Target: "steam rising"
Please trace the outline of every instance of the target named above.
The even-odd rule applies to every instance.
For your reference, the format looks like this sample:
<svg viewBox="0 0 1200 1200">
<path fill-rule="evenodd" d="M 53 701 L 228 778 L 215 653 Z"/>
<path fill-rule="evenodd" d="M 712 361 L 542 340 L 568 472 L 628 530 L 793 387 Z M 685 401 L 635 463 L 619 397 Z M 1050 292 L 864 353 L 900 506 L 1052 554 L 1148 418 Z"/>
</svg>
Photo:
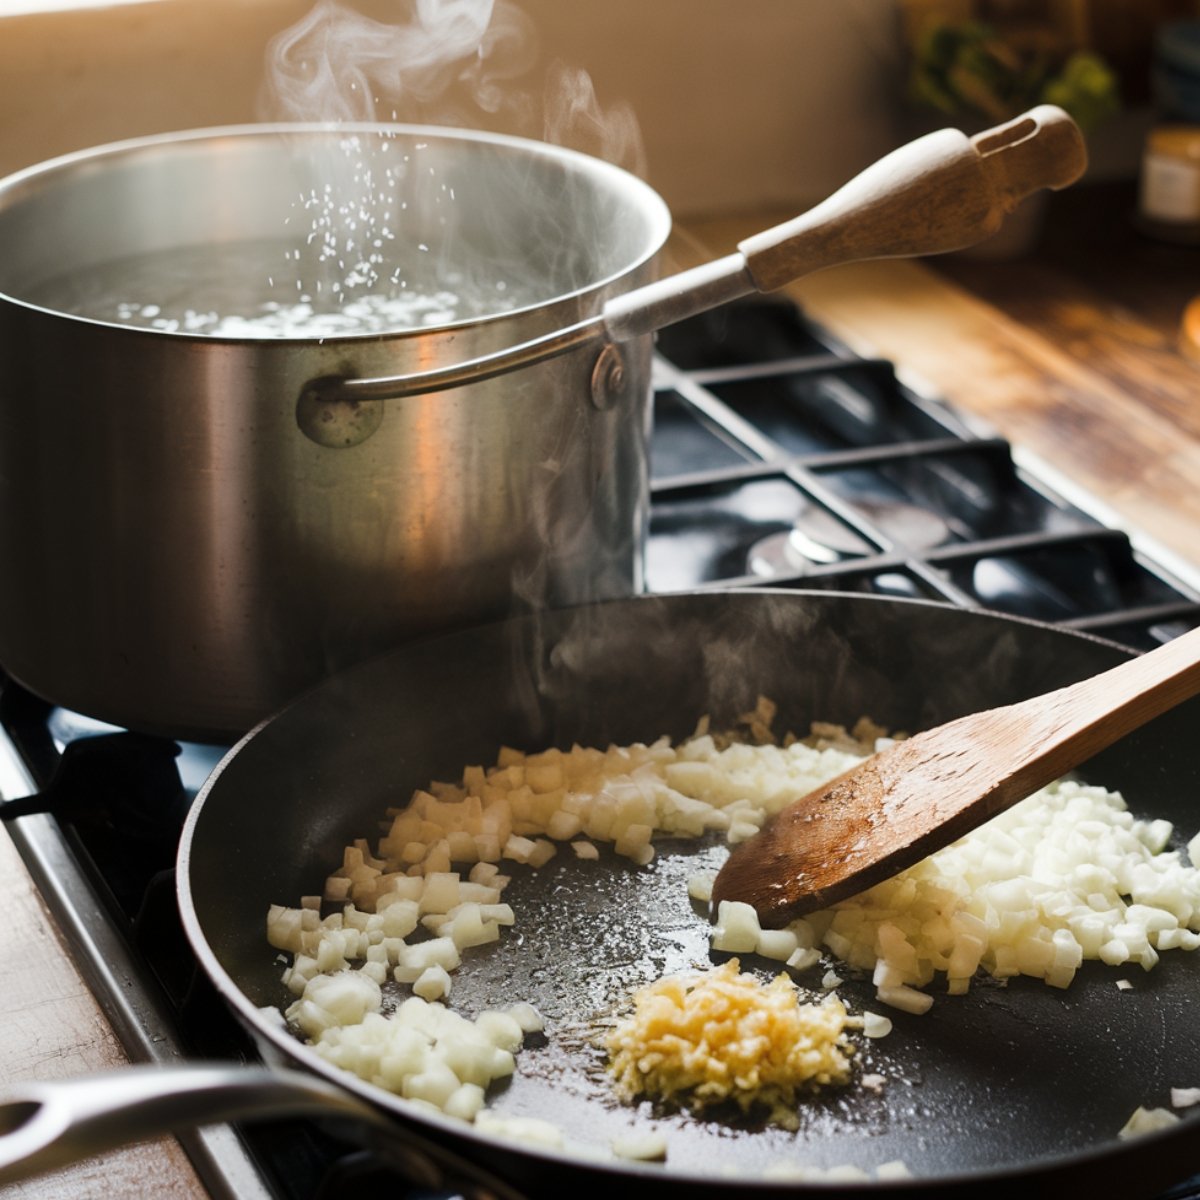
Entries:
<svg viewBox="0 0 1200 1200">
<path fill-rule="evenodd" d="M 596 242 L 613 236 L 621 223 L 613 212 L 597 212 L 594 189 L 568 174 L 558 183 L 546 175 L 535 185 L 519 155 L 507 166 L 482 152 L 470 178 L 428 147 L 397 144 L 389 156 L 388 139 L 350 133 L 309 172 L 322 182 L 293 201 L 294 226 L 304 237 L 302 270 L 295 271 L 300 297 L 321 296 L 345 317 L 345 304 L 355 293 L 405 290 L 472 297 L 476 311 L 499 311 L 571 292 L 607 274 L 596 266 L 622 252 Z M 640 173 L 644 158 L 638 125 L 628 104 L 602 108 L 587 72 L 555 62 L 537 76 L 537 33 L 526 13 L 507 0 L 319 0 L 306 17 L 271 41 L 259 110 L 266 120 L 358 126 L 375 123 L 499 130 L 576 149 Z M 523 214 L 524 229 L 539 231 L 536 250 L 514 235 L 514 214 Z"/>
<path fill-rule="evenodd" d="M 605 110 L 599 104 L 591 78 L 584 70 L 556 63 L 549 74 L 543 134 L 546 141 L 570 147 L 610 161 L 640 175 L 645 173 L 645 157 L 639 128 L 632 108 L 628 103 L 619 101 Z"/>
<path fill-rule="evenodd" d="M 340 0 L 320 0 L 305 18 L 276 37 L 268 48 L 266 81 L 260 97 L 259 114 L 265 120 L 336 122 L 390 121 L 505 130 L 585 151 L 639 173 L 645 168 L 640 135 L 631 110 L 624 103 L 602 108 L 587 72 L 558 63 L 550 63 L 540 84 L 533 73 L 538 57 L 538 37 L 529 16 L 508 0 L 390 0 L 378 8 L 389 19 L 379 20 Z"/>
<path fill-rule="evenodd" d="M 590 288 L 639 256 L 640 218 L 612 189 L 600 188 L 581 171 L 533 169 L 527 154 L 452 154 L 434 139 L 348 132 L 318 166 L 322 191 L 301 197 L 295 223 L 308 228 L 323 269 L 352 267 L 353 279 L 339 275 L 328 287 L 344 298 L 360 278 L 368 288 L 453 287 L 459 294 L 493 297 L 502 286 L 514 305 L 544 302 Z M 307 17 L 271 42 L 259 111 L 264 120 L 345 124 L 394 123 L 504 132 L 575 149 L 642 175 L 645 157 L 636 121 L 628 104 L 602 106 L 587 72 L 554 61 L 540 71 L 538 37 L 531 21 L 511 0 L 373 0 L 356 0 L 319 0 Z M 629 593 L 639 537 L 627 497 L 610 495 L 617 483 L 644 491 L 642 462 L 633 463 L 627 435 L 616 432 L 625 413 L 596 417 L 589 406 L 570 396 L 538 430 L 519 430 L 514 458 L 528 457 L 531 438 L 543 456 L 528 482 L 528 495 L 511 497 L 532 535 L 513 555 L 510 579 L 512 602 L 533 608 Z M 538 681 L 515 669 L 532 705 Z M 614 452 L 631 459 L 613 467 Z M 641 372 L 648 378 L 648 346 Z"/>
</svg>

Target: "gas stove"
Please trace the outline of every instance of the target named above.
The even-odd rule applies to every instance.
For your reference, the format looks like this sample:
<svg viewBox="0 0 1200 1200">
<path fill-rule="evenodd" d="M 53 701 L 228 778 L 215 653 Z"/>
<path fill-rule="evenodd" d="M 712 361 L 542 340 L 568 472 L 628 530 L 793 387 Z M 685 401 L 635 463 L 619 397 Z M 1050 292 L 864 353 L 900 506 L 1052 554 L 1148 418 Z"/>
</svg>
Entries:
<svg viewBox="0 0 1200 1200">
<path fill-rule="evenodd" d="M 903 385 L 888 362 L 857 358 L 825 332 L 812 327 L 792 305 L 756 301 L 712 313 L 660 334 L 652 462 L 653 500 L 648 548 L 648 585 L 654 591 L 767 584 L 931 599 L 1041 620 L 1148 650 L 1200 623 L 1197 598 L 1200 581 L 1176 563 L 1168 570 L 1163 551 L 1148 552 L 1056 489 L 1049 466 L 1022 466 L 1008 443 L 971 423 L 942 402 Z"/>
<path fill-rule="evenodd" d="M 653 592 L 762 586 L 915 597 L 1033 618 L 1147 650 L 1200 624 L 1200 584 L 1191 567 L 1111 526 L 1091 498 L 1067 495 L 1050 466 L 1027 462 L 1006 443 L 939 400 L 904 385 L 888 362 L 857 357 L 790 303 L 756 300 L 730 305 L 660 333 L 655 368 L 655 418 L 645 587 Z M 253 1061 L 256 1053 L 192 959 L 176 914 L 172 873 L 175 847 L 188 803 L 227 748 L 174 742 L 110 728 L 45 703 L 8 680 L 0 690 L 0 794 L 12 836 L 131 1059 L 168 1064 L 199 1058 Z M 213 1197 L 319 1200 L 374 1182 L 398 1189 L 388 1165 L 310 1121 L 280 1121 L 184 1133 L 180 1139 Z M 1200 1196 L 1200 1178 L 1181 1183 L 1170 1197 Z"/>
</svg>

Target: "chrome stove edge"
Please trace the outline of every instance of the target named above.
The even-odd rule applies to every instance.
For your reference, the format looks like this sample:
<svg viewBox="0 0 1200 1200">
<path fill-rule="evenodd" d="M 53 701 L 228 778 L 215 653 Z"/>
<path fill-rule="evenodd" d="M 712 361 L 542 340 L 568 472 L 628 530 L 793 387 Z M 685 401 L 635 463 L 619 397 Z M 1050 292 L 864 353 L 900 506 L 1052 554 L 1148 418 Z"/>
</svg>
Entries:
<svg viewBox="0 0 1200 1200">
<path fill-rule="evenodd" d="M 52 815 L 32 814 L 7 822 L 8 833 L 70 949 L 72 958 L 124 1049 L 133 1060 L 172 1066 L 186 1061 L 179 1034 L 162 998 L 143 982 L 126 945 L 105 919 L 103 906 L 92 885 L 69 850 Z M 175 1134 L 212 1200 L 272 1200 L 259 1171 L 234 1130 L 226 1124 L 181 1131 Z M 0 729 L 0 803 L 32 795 L 37 788 L 12 740 Z"/>
</svg>

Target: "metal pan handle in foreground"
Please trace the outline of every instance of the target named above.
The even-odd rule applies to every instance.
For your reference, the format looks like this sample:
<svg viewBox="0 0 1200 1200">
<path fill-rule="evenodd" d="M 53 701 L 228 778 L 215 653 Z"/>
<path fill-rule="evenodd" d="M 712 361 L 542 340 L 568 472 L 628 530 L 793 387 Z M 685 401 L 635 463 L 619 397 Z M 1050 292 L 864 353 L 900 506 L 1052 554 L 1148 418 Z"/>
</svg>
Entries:
<svg viewBox="0 0 1200 1200">
<path fill-rule="evenodd" d="M 936 254 L 967 248 L 999 230 L 1006 216 L 1027 196 L 1044 188 L 1058 190 L 1077 180 L 1086 167 L 1086 150 L 1080 129 L 1060 107 L 1041 105 L 1007 123 L 970 137 L 955 129 L 943 129 L 905 145 L 872 165 L 819 205 L 792 220 L 740 242 L 736 253 L 610 299 L 596 316 L 528 342 L 446 368 L 393 377 L 356 379 L 331 376 L 310 381 L 302 391 L 302 400 L 321 403 L 394 399 L 480 382 L 564 354 L 592 341 L 628 341 L 754 292 L 769 292 L 812 272 L 851 261 Z"/>
<path fill-rule="evenodd" d="M 371 1144 L 412 1185 L 435 1190 L 458 1188 L 468 1200 L 523 1200 L 519 1193 L 474 1164 L 424 1139 L 401 1121 L 320 1078 L 297 1071 L 248 1068 L 227 1064 L 199 1064 L 177 1067 L 135 1066 L 67 1080 L 26 1084 L 0 1099 L 0 1187 L 148 1138 L 209 1124 L 290 1117 L 347 1118 L 376 1132 Z"/>
</svg>

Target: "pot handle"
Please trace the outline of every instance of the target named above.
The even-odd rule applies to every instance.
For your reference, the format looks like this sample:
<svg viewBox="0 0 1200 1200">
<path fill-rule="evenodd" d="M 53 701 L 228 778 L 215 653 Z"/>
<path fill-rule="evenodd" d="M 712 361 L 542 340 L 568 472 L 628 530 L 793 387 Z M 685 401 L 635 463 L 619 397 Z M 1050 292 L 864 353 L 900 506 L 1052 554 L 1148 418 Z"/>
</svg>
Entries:
<svg viewBox="0 0 1200 1200">
<path fill-rule="evenodd" d="M 1043 188 L 1058 190 L 1077 180 L 1087 166 L 1086 148 L 1078 126 L 1061 108 L 1043 104 L 1010 121 L 969 138 L 956 129 L 943 129 L 912 142 L 874 164 L 817 207 L 784 224 L 738 243 L 757 290 L 773 291 L 802 276 L 835 264 L 862 260 L 937 254 L 963 249 L 998 231 L 1006 218 L 1024 198 Z"/>
<path fill-rule="evenodd" d="M 287 1117 L 347 1118 L 366 1125 L 379 1133 L 372 1145 L 414 1185 L 436 1189 L 467 1183 L 467 1200 L 522 1200 L 518 1193 L 469 1161 L 421 1137 L 403 1122 L 326 1081 L 302 1072 L 213 1063 L 174 1067 L 142 1065 L 59 1081 L 29 1083 L 0 1098 L 0 1187 L 137 1141 L 207 1124 Z"/>
<path fill-rule="evenodd" d="M 1010 121 L 971 137 L 953 128 L 937 131 L 899 148 L 863 171 L 822 203 L 790 221 L 741 241 L 736 253 L 609 299 L 598 315 L 517 346 L 445 368 L 392 377 L 365 379 L 330 376 L 310 381 L 301 392 L 301 403 L 322 404 L 402 398 L 486 380 L 563 354 L 600 339 L 621 343 L 757 291 L 769 292 L 810 273 L 836 265 L 869 259 L 937 254 L 967 248 L 995 232 L 1022 199 L 1043 188 L 1060 189 L 1077 180 L 1087 165 L 1086 147 L 1078 126 L 1061 108 L 1043 104 Z"/>
</svg>

